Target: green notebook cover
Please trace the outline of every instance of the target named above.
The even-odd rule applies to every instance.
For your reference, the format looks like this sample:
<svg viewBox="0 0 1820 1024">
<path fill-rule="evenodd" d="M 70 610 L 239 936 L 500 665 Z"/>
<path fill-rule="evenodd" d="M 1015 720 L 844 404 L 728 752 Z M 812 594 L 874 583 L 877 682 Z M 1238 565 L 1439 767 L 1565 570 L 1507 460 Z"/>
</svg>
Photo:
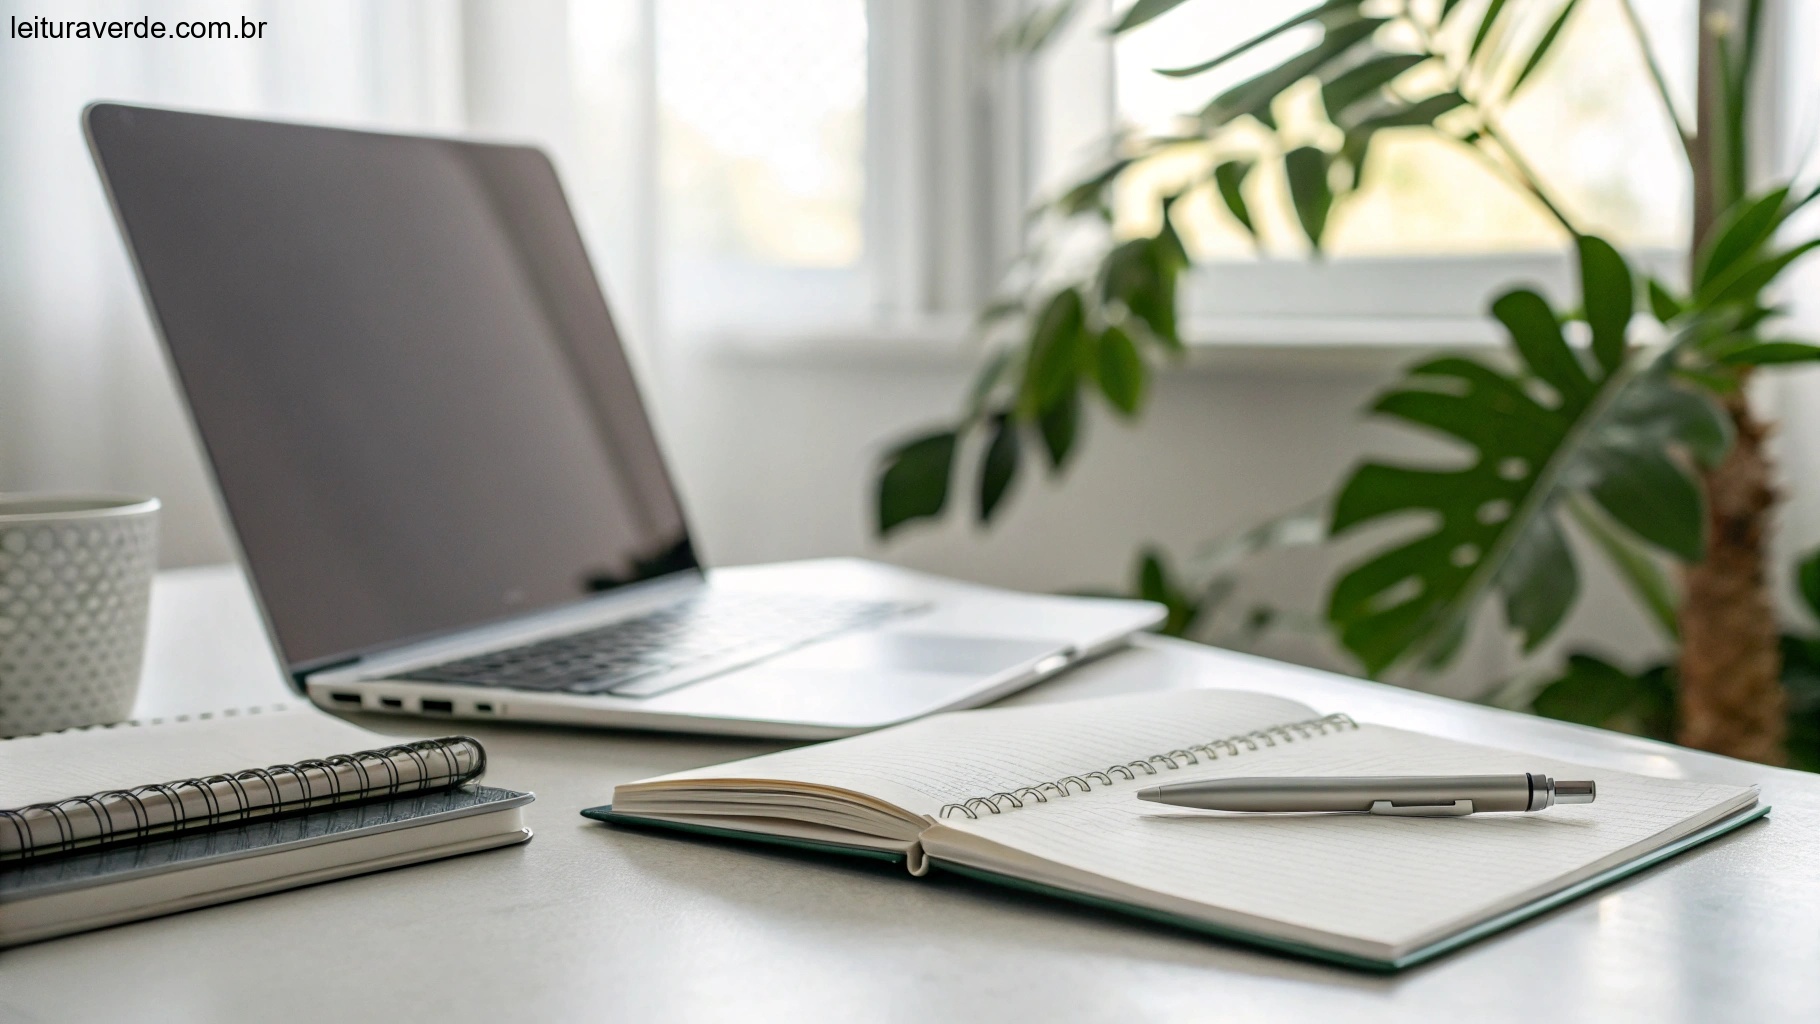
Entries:
<svg viewBox="0 0 1820 1024">
<path fill-rule="evenodd" d="M 610 804 L 582 810 L 582 816 L 609 823 L 653 828 L 760 843 L 816 852 L 859 857 L 897 864 L 906 863 L 905 855 L 867 847 L 780 836 L 746 830 L 723 828 L 634 816 L 614 812 Z"/>
<path fill-rule="evenodd" d="M 1758 804 L 1649 853 L 1392 960 L 1366 958 L 1070 891 L 976 868 L 931 859 L 932 866 L 949 873 L 1177 927 L 1226 940 L 1362 970 L 1391 972 L 1414 966 L 1511 927 L 1634 874 L 1769 814 L 1770 806 Z M 616 824 L 657 828 L 903 864 L 905 856 L 851 845 L 782 837 L 749 831 L 671 822 L 616 813 L 609 804 L 581 811 L 585 817 Z"/>
</svg>

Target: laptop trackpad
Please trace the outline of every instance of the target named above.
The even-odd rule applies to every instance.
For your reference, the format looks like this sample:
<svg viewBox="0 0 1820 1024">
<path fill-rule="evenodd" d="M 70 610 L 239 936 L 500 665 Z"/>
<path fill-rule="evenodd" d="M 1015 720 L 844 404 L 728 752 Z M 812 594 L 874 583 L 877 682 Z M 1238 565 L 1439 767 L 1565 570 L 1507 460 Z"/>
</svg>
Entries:
<svg viewBox="0 0 1820 1024">
<path fill-rule="evenodd" d="M 650 699 L 647 706 L 654 710 L 859 726 L 881 724 L 934 710 L 994 677 L 1028 671 L 1038 660 L 1069 650 L 1069 644 L 1059 641 L 889 631 L 860 633 L 814 645 Z"/>
<path fill-rule="evenodd" d="M 891 631 L 861 633 L 810 646 L 777 658 L 773 664 L 801 667 L 849 669 L 859 671 L 880 671 L 927 672 L 988 677 L 1067 648 L 1067 644 L 1056 641 Z"/>
</svg>

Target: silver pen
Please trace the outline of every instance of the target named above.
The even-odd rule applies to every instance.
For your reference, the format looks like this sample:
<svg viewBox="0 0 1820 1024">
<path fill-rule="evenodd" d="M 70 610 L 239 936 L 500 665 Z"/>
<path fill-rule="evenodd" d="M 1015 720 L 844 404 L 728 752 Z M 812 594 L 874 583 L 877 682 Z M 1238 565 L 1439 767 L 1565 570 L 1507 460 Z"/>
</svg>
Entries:
<svg viewBox="0 0 1820 1024">
<path fill-rule="evenodd" d="M 1177 806 L 1238 812 L 1354 812 L 1406 816 L 1458 816 L 1482 812 L 1534 812 L 1554 805 L 1592 803 L 1597 791 L 1593 781 L 1554 780 L 1540 773 L 1510 775 L 1411 777 L 1256 777 L 1219 779 L 1154 786 L 1138 791 L 1138 799 Z"/>
</svg>

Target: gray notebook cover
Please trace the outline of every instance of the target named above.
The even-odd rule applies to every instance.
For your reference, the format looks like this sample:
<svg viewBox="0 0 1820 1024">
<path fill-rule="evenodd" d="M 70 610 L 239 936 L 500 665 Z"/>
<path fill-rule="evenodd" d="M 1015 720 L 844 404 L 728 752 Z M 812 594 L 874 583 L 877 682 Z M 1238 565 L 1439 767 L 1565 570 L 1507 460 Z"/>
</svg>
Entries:
<svg viewBox="0 0 1820 1024">
<path fill-rule="evenodd" d="M 8 863 L 0 872 L 0 903 L 88 886 L 340 840 L 529 804 L 534 799 L 531 794 L 471 784 L 450 790 L 418 794 L 235 825 L 94 850 Z"/>
</svg>

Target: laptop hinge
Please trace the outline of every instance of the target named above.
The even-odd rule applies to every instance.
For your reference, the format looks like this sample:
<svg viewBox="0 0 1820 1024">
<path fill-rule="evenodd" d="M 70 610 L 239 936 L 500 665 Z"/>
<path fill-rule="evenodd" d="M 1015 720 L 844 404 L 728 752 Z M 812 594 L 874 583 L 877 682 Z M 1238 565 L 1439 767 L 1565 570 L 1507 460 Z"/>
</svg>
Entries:
<svg viewBox="0 0 1820 1024">
<path fill-rule="evenodd" d="M 293 668 L 289 673 L 296 688 L 302 692 L 308 676 L 330 670 L 354 664 L 362 660 L 362 656 L 352 656 L 315 662 Z"/>
</svg>

